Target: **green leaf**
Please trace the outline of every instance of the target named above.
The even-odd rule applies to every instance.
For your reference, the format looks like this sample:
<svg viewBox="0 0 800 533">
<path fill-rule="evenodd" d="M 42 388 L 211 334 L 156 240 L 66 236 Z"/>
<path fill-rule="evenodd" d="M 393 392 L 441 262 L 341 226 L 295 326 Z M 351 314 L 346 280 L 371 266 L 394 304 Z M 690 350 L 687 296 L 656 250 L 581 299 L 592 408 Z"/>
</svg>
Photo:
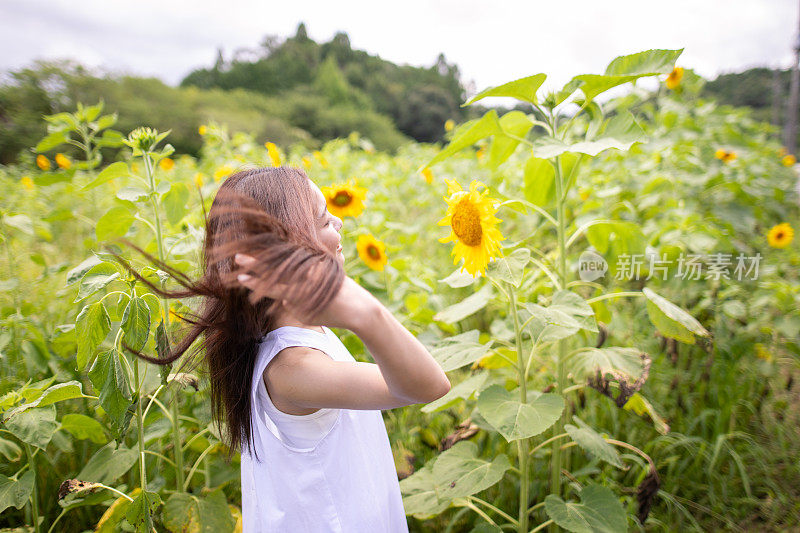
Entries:
<svg viewBox="0 0 800 533">
<path fill-rule="evenodd" d="M 444 371 L 449 371 L 463 366 L 473 362 L 484 356 L 490 348 L 492 343 L 491 341 L 485 344 L 479 344 L 479 330 L 471 330 L 455 336 L 444 339 L 438 343 L 435 348 L 431 350 L 431 354 Z"/>
<path fill-rule="evenodd" d="M 115 424 L 119 428 L 124 424 L 126 412 L 131 403 L 131 392 L 127 374 L 119 359 L 118 353 L 114 348 L 99 354 L 88 374 L 94 388 L 99 391 L 99 400 L 100 404 Z"/>
<path fill-rule="evenodd" d="M 647 298 L 647 310 L 651 321 L 662 335 L 689 344 L 695 344 L 694 334 L 706 338 L 711 334 L 693 317 L 687 312 L 645 286 L 642 291 Z"/>
<path fill-rule="evenodd" d="M 683 50 L 659 50 L 655 49 L 616 58 L 609 64 L 604 75 L 589 74 L 576 76 L 572 80 L 580 83 L 579 87 L 589 101 L 609 89 L 644 77 L 668 73 L 672 71 L 675 62 Z"/>
<path fill-rule="evenodd" d="M 518 288 L 522 282 L 525 266 L 530 262 L 530 250 L 526 248 L 518 248 L 509 254 L 497 258 L 489 264 L 487 271 L 487 275 L 496 279 L 503 280 Z"/>
<path fill-rule="evenodd" d="M 476 443 L 469 441 L 460 441 L 438 456 L 433 466 L 433 474 L 440 488 L 439 498 L 453 498 L 470 496 L 488 488 L 499 482 L 511 467 L 508 457 L 504 453 L 499 454 L 490 461 L 478 457 L 478 448 Z"/>
<path fill-rule="evenodd" d="M 547 77 L 543 72 L 538 74 L 512 81 L 496 87 L 490 87 L 479 93 L 466 102 L 461 107 L 467 106 L 487 97 L 512 97 L 522 101 L 537 104 L 538 102 L 536 93 Z"/>
<path fill-rule="evenodd" d="M 448 307 L 437 313 L 433 318 L 434 320 L 449 323 L 455 323 L 473 314 L 486 306 L 491 299 L 492 295 L 492 288 L 491 284 L 487 284 L 479 290 L 458 303 Z"/>
<path fill-rule="evenodd" d="M 184 183 L 174 182 L 167 193 L 162 196 L 161 201 L 166 213 L 167 218 L 170 223 L 174 225 L 180 222 L 187 212 L 187 205 L 189 200 L 190 194 L 188 187 Z"/>
<path fill-rule="evenodd" d="M 581 329 L 594 332 L 598 331 L 592 308 L 584 299 L 568 290 L 562 290 L 555 293 L 549 306 L 545 307 L 529 302 L 524 303 L 525 310 L 531 317 L 529 326 L 532 337 L 536 343 L 551 342 L 571 336 Z M 529 321 L 529 317 L 525 316 L 525 322 Z"/>
<path fill-rule="evenodd" d="M 435 459 L 429 462 L 415 473 L 399 482 L 400 487 L 403 498 L 403 505 L 406 513 L 423 520 L 439 514 L 450 506 L 450 499 L 439 499 L 438 493 L 441 489 L 436 480 L 432 470 Z"/>
<path fill-rule="evenodd" d="M 137 533 L 150 533 L 154 526 L 152 516 L 156 511 L 162 502 L 160 497 L 157 493 L 148 491 L 143 491 L 130 503 L 126 515 L 126 519 L 131 526 L 133 526 Z"/>
<path fill-rule="evenodd" d="M 514 110 L 503 115 L 499 120 L 502 132 L 495 135 L 489 150 L 489 163 L 491 167 L 495 169 L 509 158 L 513 154 L 520 142 L 517 138 L 524 138 L 533 126 L 533 123 L 526 114 L 518 110 Z M 506 134 L 514 135 L 512 137 Z"/>
<path fill-rule="evenodd" d="M 590 141 L 580 141 L 570 144 L 551 137 L 541 137 L 533 142 L 533 153 L 536 157 L 544 159 L 553 158 L 567 152 L 582 153 L 591 156 L 595 156 L 604 151 L 611 148 L 626 151 L 637 142 L 643 142 L 647 140 L 645 133 L 633 117 L 628 111 L 624 111 L 609 119 L 603 133 L 595 139 Z"/>
<path fill-rule="evenodd" d="M 51 405 L 47 407 L 27 410 L 20 413 L 4 422 L 6 429 L 23 442 L 44 450 L 55 432 L 59 428 L 55 418 L 56 414 L 55 407 Z"/>
<path fill-rule="evenodd" d="M 582 83 L 580 80 L 572 79 L 563 86 L 559 91 L 555 92 L 551 95 L 549 95 L 545 102 L 551 109 L 554 108 L 562 103 L 578 89 Z"/>
<path fill-rule="evenodd" d="M 28 235 L 34 235 L 33 222 L 29 216 L 22 214 L 18 214 L 16 215 L 3 215 L 3 224 L 14 228 Z"/>
<path fill-rule="evenodd" d="M 225 497 L 221 490 L 212 491 L 206 498 L 200 498 L 194 495 L 186 493 L 176 493 L 169 497 L 165 504 L 163 512 L 163 523 L 168 530 L 175 533 L 181 532 L 212 533 L 229 533 L 233 531 L 236 523 L 232 516 Z"/>
<path fill-rule="evenodd" d="M 631 383 L 640 379 L 644 371 L 644 362 L 641 356 L 642 352 L 636 348 L 626 347 L 606 347 L 602 348 L 586 348 L 574 354 L 571 359 L 574 373 L 580 380 L 595 376 L 599 371 L 601 375 L 610 374 L 614 375 L 616 379 L 622 379 Z"/>
<path fill-rule="evenodd" d="M 91 182 L 83 187 L 82 190 L 89 190 L 117 178 L 130 175 L 130 172 L 127 163 L 123 162 L 116 162 L 111 164 L 98 174 L 98 176 Z"/>
<path fill-rule="evenodd" d="M 70 270 L 67 274 L 66 284 L 70 285 L 81 279 L 90 269 L 96 265 L 100 264 L 103 261 L 93 254 L 83 261 L 77 266 Z"/>
<path fill-rule="evenodd" d="M 98 221 L 95 228 L 96 238 L 100 241 L 108 240 L 112 238 L 124 236 L 128 232 L 135 219 L 133 214 L 124 206 L 117 206 L 109 209 Z"/>
<path fill-rule="evenodd" d="M 477 279 L 461 268 L 459 268 L 445 278 L 437 281 L 446 284 L 453 288 L 461 288 L 473 284 Z"/>
<path fill-rule="evenodd" d="M 116 123 L 118 118 L 118 114 L 116 113 L 101 116 L 97 121 L 95 131 L 99 131 L 108 128 L 112 126 Z"/>
<path fill-rule="evenodd" d="M 35 478 L 35 474 L 33 470 L 27 470 L 17 481 L 0 474 L 0 514 L 10 507 L 14 507 L 20 509 L 28 502 L 32 492 Z"/>
<path fill-rule="evenodd" d="M 117 191 L 116 196 L 119 199 L 133 202 L 142 201 L 146 201 L 149 195 L 149 191 L 141 187 L 137 186 L 126 186 Z"/>
<path fill-rule="evenodd" d="M 488 372 L 482 372 L 472 375 L 450 389 L 448 393 L 434 401 L 422 406 L 421 411 L 427 413 L 437 412 L 448 408 L 455 404 L 461 399 L 468 400 L 479 390 L 486 380 L 488 376 Z"/>
<path fill-rule="evenodd" d="M 650 403 L 644 396 L 637 392 L 631 396 L 623 407 L 625 409 L 633 412 L 640 416 L 646 416 L 652 421 L 655 428 L 660 434 L 666 434 L 669 432 L 670 428 L 666 421 L 659 415 Z"/>
<path fill-rule="evenodd" d="M 555 199 L 555 169 L 549 160 L 531 156 L 527 159 L 524 171 L 524 192 L 526 200 L 537 206 L 546 207 L 553 204 Z"/>
<path fill-rule="evenodd" d="M 599 434 L 590 427 L 578 419 L 573 417 L 580 427 L 577 427 L 571 424 L 566 424 L 565 428 L 571 439 L 577 443 L 580 447 L 590 454 L 618 468 L 625 468 L 615 448 L 611 445 Z"/>
<path fill-rule="evenodd" d="M 576 321 L 581 329 L 597 333 L 598 329 L 592 308 L 580 295 L 568 290 L 559 290 L 552 297 L 551 304 L 547 307 L 551 311 L 557 311 L 569 316 Z"/>
<path fill-rule="evenodd" d="M 674 69 L 674 64 L 684 49 L 673 50 L 665 49 L 652 49 L 645 51 L 618 57 L 611 61 L 606 69 L 605 74 L 609 76 L 628 75 L 645 76 L 661 74 L 668 74 Z"/>
<path fill-rule="evenodd" d="M 49 134 L 45 137 L 36 145 L 35 150 L 37 152 L 46 152 L 62 144 L 66 143 L 69 139 L 69 132 L 65 130 L 60 130 Z"/>
<path fill-rule="evenodd" d="M 87 363 L 91 361 L 95 350 L 110 332 L 111 324 L 107 311 L 101 302 L 95 302 L 84 307 L 76 320 L 77 348 L 77 368 L 79 371 L 84 369 Z"/>
<path fill-rule="evenodd" d="M 627 531 L 627 520 L 624 508 L 618 499 L 610 489 L 595 484 L 585 486 L 579 493 L 581 503 L 565 502 L 559 497 L 551 494 L 545 498 L 545 509 L 548 515 L 558 526 L 575 533 L 618 533 Z"/>
<path fill-rule="evenodd" d="M 418 172 L 433 165 L 472 145 L 482 139 L 498 133 L 502 131 L 496 110 L 491 110 L 481 118 L 475 121 L 470 121 L 457 129 L 453 138 L 446 148 L 440 152 L 426 164 L 418 169 Z"/>
<path fill-rule="evenodd" d="M 518 396 L 514 396 L 501 385 L 493 385 L 481 391 L 478 398 L 477 407 L 481 415 L 509 442 L 534 436 L 542 433 L 550 427 L 559 419 L 564 408 L 564 400 L 561 395 L 553 393 L 540 394 L 535 391 L 528 392 L 531 398 L 524 404 L 519 401 Z"/>
<path fill-rule="evenodd" d="M 122 340 L 133 349 L 140 351 L 146 343 L 149 336 L 150 324 L 150 310 L 144 299 L 139 297 L 135 297 L 130 300 L 123 313 L 121 327 L 124 333 Z"/>
<path fill-rule="evenodd" d="M 132 466 L 137 462 L 138 457 L 138 453 L 136 449 L 129 449 L 122 445 L 115 450 L 116 445 L 113 441 L 108 444 L 96 451 L 76 477 L 81 480 L 107 484 L 113 483 L 119 478 L 129 471 Z"/>
<path fill-rule="evenodd" d="M 69 382 L 61 383 L 50 387 L 43 392 L 41 396 L 30 402 L 19 406 L 7 412 L 5 419 L 6 421 L 22 412 L 38 407 L 44 407 L 62 401 L 70 399 L 86 397 L 82 391 L 82 384 L 77 381 L 71 381 Z"/>
<path fill-rule="evenodd" d="M 97 444 L 106 444 L 108 440 L 103 430 L 103 426 L 95 419 L 85 415 L 81 414 L 70 413 L 63 416 L 61 422 L 61 428 L 68 432 L 75 438 L 81 440 L 89 440 Z"/>
<path fill-rule="evenodd" d="M 10 462 L 16 462 L 20 460 L 22 456 L 22 450 L 15 442 L 6 439 L 0 438 L 0 455 L 2 455 Z"/>
<path fill-rule="evenodd" d="M 116 266 L 110 263 L 102 262 L 90 268 L 82 277 L 78 293 L 73 303 L 80 301 L 104 288 L 113 281 L 121 277 Z"/>
</svg>

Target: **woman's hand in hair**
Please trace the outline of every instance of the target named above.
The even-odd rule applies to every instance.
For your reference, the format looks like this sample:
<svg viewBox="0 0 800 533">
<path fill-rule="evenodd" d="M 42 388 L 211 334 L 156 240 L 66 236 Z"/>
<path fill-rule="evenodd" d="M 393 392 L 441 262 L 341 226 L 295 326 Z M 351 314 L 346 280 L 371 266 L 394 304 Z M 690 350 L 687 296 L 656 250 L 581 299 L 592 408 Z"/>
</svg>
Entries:
<svg viewBox="0 0 800 533">
<path fill-rule="evenodd" d="M 336 295 L 328 306 L 314 315 L 304 314 L 293 302 L 282 297 L 286 292 L 287 285 L 276 283 L 265 293 L 268 298 L 281 300 L 282 306 L 295 318 L 306 324 L 349 329 L 353 331 L 359 330 L 378 310 L 383 305 L 371 293 L 362 287 L 353 279 L 345 275 L 342 285 Z M 252 290 L 257 286 L 259 280 L 247 274 L 239 274 L 238 279 L 242 285 Z M 234 258 L 235 262 L 239 265 L 246 268 L 254 263 L 257 259 L 245 254 L 237 253 Z"/>
</svg>

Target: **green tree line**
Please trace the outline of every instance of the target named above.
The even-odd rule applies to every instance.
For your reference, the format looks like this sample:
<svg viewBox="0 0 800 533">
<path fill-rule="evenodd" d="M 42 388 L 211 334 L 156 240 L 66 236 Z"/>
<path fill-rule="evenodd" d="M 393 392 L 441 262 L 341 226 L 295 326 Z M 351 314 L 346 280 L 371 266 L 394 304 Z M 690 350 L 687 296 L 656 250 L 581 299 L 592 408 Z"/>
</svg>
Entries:
<svg viewBox="0 0 800 533">
<path fill-rule="evenodd" d="M 0 89 L 0 163 L 7 164 L 18 160 L 20 153 L 27 153 L 45 133 L 42 116 L 74 108 L 77 102 L 105 101 L 107 107 L 119 113 L 118 130 L 125 132 L 143 124 L 163 130 L 171 129 L 171 141 L 178 152 L 197 155 L 202 143 L 197 127 L 212 121 L 227 125 L 231 131 L 252 132 L 258 140 L 287 145 L 300 142 L 314 148 L 333 138 L 344 137 L 354 130 L 371 140 L 378 149 L 392 151 L 407 141 L 434 142 L 444 139 L 444 123 L 449 119 L 460 122 L 481 111 L 459 108 L 466 95 L 457 65 L 447 63 L 442 54 L 432 67 L 400 66 L 351 47 L 347 33 L 338 33 L 328 42 L 319 44 L 309 38 L 302 22 L 293 37 L 282 39 L 270 35 L 245 59 L 225 60 L 221 52 L 213 66 L 192 71 L 174 88 L 157 79 L 123 75 L 98 75 L 76 62 L 36 62 L 28 67 L 7 73 Z"/>
</svg>

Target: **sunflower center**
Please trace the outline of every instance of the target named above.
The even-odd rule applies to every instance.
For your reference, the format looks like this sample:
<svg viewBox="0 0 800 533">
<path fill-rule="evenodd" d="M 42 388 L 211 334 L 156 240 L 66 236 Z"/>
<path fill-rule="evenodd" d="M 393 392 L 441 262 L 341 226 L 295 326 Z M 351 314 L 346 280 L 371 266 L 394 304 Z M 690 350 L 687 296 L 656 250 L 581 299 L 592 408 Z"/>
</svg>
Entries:
<svg viewBox="0 0 800 533">
<path fill-rule="evenodd" d="M 338 191 L 332 200 L 335 205 L 342 207 L 346 206 L 350 204 L 353 198 L 349 192 L 345 191 Z"/>
<path fill-rule="evenodd" d="M 783 231 L 780 231 L 776 233 L 776 239 L 781 240 L 783 239 L 785 235 Z"/>
<path fill-rule="evenodd" d="M 381 256 L 380 252 L 376 246 L 374 245 L 369 245 L 366 250 L 367 254 L 370 258 L 375 260 L 379 260 Z"/>
<path fill-rule="evenodd" d="M 466 197 L 458 203 L 451 219 L 451 226 L 454 232 L 461 242 L 469 246 L 476 246 L 481 243 L 482 231 L 482 227 L 480 221 L 480 215 L 477 207 L 470 202 Z"/>
</svg>

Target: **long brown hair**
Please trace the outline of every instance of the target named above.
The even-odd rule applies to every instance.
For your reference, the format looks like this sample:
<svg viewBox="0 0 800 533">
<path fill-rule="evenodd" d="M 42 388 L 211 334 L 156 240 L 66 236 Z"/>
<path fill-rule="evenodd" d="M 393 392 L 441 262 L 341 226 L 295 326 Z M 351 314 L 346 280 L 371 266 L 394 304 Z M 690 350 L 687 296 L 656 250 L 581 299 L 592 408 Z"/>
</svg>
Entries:
<svg viewBox="0 0 800 533">
<path fill-rule="evenodd" d="M 203 274 L 196 281 L 128 241 L 123 241 L 173 278 L 184 289 L 172 290 L 162 289 L 138 274 L 122 257 L 110 250 L 131 274 L 163 298 L 201 297 L 199 312 L 180 316 L 190 325 L 183 336 L 164 358 L 155 358 L 130 349 L 142 359 L 158 364 L 170 364 L 183 355 L 202 333 L 204 339 L 184 362 L 206 363 L 210 384 L 212 413 L 231 457 L 235 450 L 245 448 L 254 453 L 251 419 L 251 389 L 259 341 L 271 330 L 282 299 L 291 300 L 304 314 L 324 309 L 338 292 L 344 280 L 344 268 L 333 253 L 320 242 L 314 229 L 319 220 L 315 215 L 317 202 L 305 171 L 292 167 L 244 169 L 231 175 L 220 186 L 208 214 L 204 213 L 206 234 L 203 250 Z M 258 286 L 251 291 L 238 283 L 235 276 L 246 271 L 235 263 L 233 258 L 237 251 L 255 257 L 258 263 L 245 272 L 258 279 Z M 276 282 L 286 286 L 281 298 L 271 299 L 265 295 Z M 223 419 L 227 430 L 223 431 Z"/>
</svg>

